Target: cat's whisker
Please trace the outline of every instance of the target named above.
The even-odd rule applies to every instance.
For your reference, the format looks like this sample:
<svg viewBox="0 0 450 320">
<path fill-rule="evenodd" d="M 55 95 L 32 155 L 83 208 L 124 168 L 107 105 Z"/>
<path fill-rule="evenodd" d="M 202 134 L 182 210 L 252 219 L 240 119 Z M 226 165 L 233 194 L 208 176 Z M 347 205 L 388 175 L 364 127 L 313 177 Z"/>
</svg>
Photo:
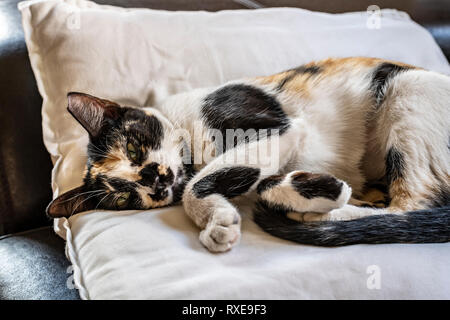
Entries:
<svg viewBox="0 0 450 320">
<path fill-rule="evenodd" d="M 105 150 L 100 149 L 99 147 L 94 144 L 90 144 L 90 148 L 91 147 L 95 148 L 98 152 L 103 153 L 107 153 L 108 150 L 105 149 Z"/>
<path fill-rule="evenodd" d="M 94 210 L 96 210 L 103 200 L 104 201 L 108 196 L 113 195 L 111 193 L 107 193 L 106 196 L 101 199 L 96 206 Z"/>
<path fill-rule="evenodd" d="M 72 216 L 75 212 L 76 210 L 81 204 L 94 197 L 103 194 L 101 193 L 95 193 L 97 194 L 92 194 L 82 201 L 78 203 L 77 204 L 73 209 L 71 215 L 69 216 Z M 107 191 L 102 191 L 105 192 Z"/>
<path fill-rule="evenodd" d="M 63 203 L 64 203 L 72 200 L 80 196 L 85 194 L 98 193 L 102 192 L 105 190 L 100 190 L 101 189 L 97 190 L 90 191 L 79 193 L 72 197 L 66 200 L 60 202 Z"/>
<path fill-rule="evenodd" d="M 93 156 L 96 156 L 112 160 L 118 160 L 118 158 L 116 157 L 114 157 L 108 154 L 100 154 L 95 152 L 91 152 L 92 157 Z"/>
<path fill-rule="evenodd" d="M 93 144 L 90 145 L 94 148 L 95 148 L 96 151 L 91 150 L 91 154 L 95 156 L 106 158 L 112 160 L 119 160 L 117 157 L 113 156 L 112 157 L 109 153 L 110 148 L 108 147 L 104 150 L 101 149 L 97 146 Z M 108 141 L 107 142 L 108 144 Z"/>
</svg>

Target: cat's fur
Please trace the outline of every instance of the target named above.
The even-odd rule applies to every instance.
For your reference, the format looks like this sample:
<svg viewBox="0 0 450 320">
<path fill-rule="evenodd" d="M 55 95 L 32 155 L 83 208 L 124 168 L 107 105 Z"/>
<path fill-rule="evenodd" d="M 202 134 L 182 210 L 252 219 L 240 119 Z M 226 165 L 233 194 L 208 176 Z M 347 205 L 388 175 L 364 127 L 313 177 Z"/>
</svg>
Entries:
<svg viewBox="0 0 450 320">
<path fill-rule="evenodd" d="M 255 221 L 265 230 L 274 235 L 303 243 L 331 246 L 359 243 L 418 242 L 445 242 L 450 240 L 449 218 L 450 204 L 450 77 L 399 63 L 369 58 L 347 58 L 318 61 L 270 76 L 234 81 L 215 88 L 200 89 L 174 96 L 154 108 L 122 107 L 113 102 L 78 93 L 68 94 L 68 109 L 89 133 L 88 162 L 83 185 L 56 198 L 49 206 L 47 212 L 52 217 L 68 216 L 89 209 L 146 209 L 167 205 L 182 199 L 185 211 L 201 229 L 200 240 L 212 252 L 228 251 L 240 238 L 240 217 L 238 209 L 232 202 L 236 197 L 257 193 L 258 203 L 255 212 Z M 264 142 L 276 151 L 276 164 L 268 167 L 263 156 L 252 162 L 247 155 L 258 150 Z M 226 140 L 227 129 L 272 129 L 261 135 L 249 134 L 243 141 Z M 212 161 L 191 164 L 195 153 L 213 149 Z M 206 130 L 212 128 L 224 135 L 219 139 Z M 196 133 L 195 124 L 204 128 L 201 134 Z M 183 129 L 186 135 L 180 138 L 177 129 Z M 238 155 L 237 159 L 228 156 L 231 152 Z M 385 192 L 376 189 L 378 184 Z"/>
</svg>

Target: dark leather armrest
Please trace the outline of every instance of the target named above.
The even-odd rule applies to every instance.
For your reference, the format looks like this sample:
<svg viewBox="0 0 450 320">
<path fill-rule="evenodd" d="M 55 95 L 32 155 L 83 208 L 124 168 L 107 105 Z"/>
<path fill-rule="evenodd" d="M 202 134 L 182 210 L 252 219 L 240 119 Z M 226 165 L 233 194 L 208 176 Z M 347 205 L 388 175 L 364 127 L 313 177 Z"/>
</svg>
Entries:
<svg viewBox="0 0 450 320">
<path fill-rule="evenodd" d="M 67 287 L 67 283 L 71 284 L 71 275 L 70 263 L 64 254 L 64 241 L 56 235 L 51 227 L 44 227 L 21 233 L 0 237 L 0 300 L 23 299 L 45 299 L 58 300 L 79 299 L 78 290 Z"/>
</svg>

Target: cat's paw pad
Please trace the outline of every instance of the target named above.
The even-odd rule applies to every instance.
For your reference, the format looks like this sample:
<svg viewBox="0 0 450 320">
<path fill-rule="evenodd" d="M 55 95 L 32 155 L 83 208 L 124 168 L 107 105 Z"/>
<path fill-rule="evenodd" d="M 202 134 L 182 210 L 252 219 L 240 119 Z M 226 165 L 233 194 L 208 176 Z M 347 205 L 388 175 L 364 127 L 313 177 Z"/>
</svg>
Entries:
<svg viewBox="0 0 450 320">
<path fill-rule="evenodd" d="M 234 208 L 218 211 L 213 214 L 205 229 L 200 232 L 200 242 L 211 252 L 224 252 L 229 250 L 240 241 L 240 226 L 241 218 L 238 212 Z"/>
</svg>

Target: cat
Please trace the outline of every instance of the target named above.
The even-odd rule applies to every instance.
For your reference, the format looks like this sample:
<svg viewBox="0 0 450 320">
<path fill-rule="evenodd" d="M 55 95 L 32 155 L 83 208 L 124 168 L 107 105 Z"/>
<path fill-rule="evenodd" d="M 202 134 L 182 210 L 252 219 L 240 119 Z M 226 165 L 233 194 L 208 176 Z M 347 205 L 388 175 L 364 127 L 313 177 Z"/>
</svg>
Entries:
<svg viewBox="0 0 450 320">
<path fill-rule="evenodd" d="M 201 230 L 199 238 L 202 244 L 212 252 L 225 252 L 239 242 L 241 218 L 234 200 L 247 195 L 256 195 L 254 220 L 262 229 L 275 236 L 300 243 L 327 246 L 338 246 L 358 243 L 425 242 L 446 242 L 450 240 L 449 218 L 450 206 L 450 77 L 402 63 L 373 58 L 354 57 L 350 58 L 332 58 L 307 64 L 273 75 L 233 81 L 217 87 L 197 89 L 172 96 L 159 105 L 151 108 L 128 107 L 83 93 L 68 93 L 68 110 L 89 133 L 88 157 L 83 185 L 59 196 L 48 205 L 47 214 L 51 217 L 66 217 L 84 211 L 98 209 L 149 209 L 173 204 L 181 200 L 187 214 Z M 264 146 L 271 149 L 272 162 L 268 166 L 265 155 L 249 161 Z M 210 155 L 208 162 L 195 154 Z M 241 136 L 231 129 L 240 129 Z"/>
</svg>

